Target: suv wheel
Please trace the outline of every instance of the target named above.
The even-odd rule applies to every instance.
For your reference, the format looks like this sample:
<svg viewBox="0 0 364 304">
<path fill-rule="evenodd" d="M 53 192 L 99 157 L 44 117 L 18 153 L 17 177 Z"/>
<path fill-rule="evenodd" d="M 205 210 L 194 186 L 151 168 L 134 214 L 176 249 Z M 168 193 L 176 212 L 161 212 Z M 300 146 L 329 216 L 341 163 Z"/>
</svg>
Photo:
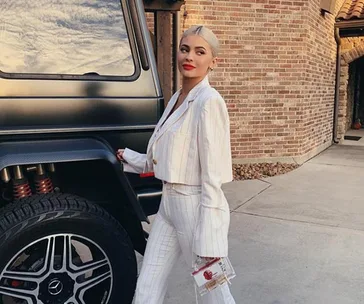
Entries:
<svg viewBox="0 0 364 304">
<path fill-rule="evenodd" d="M 135 289 L 137 274 L 137 266 L 134 250 L 126 232 L 114 218 L 98 206 L 76 196 L 63 194 L 49 194 L 41 196 L 37 195 L 21 200 L 6 207 L 0 211 L 0 304 L 31 303 L 37 303 L 84 304 L 131 303 Z"/>
</svg>

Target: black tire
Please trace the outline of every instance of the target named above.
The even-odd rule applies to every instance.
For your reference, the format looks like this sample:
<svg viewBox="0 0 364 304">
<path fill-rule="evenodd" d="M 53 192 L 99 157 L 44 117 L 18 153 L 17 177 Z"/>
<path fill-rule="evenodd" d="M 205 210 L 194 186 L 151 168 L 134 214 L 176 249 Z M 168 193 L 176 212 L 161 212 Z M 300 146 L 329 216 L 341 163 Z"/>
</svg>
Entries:
<svg viewBox="0 0 364 304">
<path fill-rule="evenodd" d="M 38 286 L 34 295 L 26 296 L 32 299 L 29 303 L 120 304 L 128 304 L 132 303 L 137 277 L 137 266 L 135 254 L 132 244 L 126 232 L 116 220 L 103 209 L 97 205 L 77 196 L 65 194 L 48 194 L 46 195 L 36 195 L 18 201 L 0 210 L 0 304 L 6 304 L 9 290 L 11 295 L 17 295 L 19 289 L 23 296 L 21 289 L 31 290 Z M 36 283 L 24 281 L 25 276 L 15 276 L 20 271 L 26 271 L 27 275 L 35 273 L 43 274 L 41 278 L 36 277 Z M 93 278 L 101 281 L 83 293 L 85 288 L 90 286 Z M 88 265 L 93 268 L 87 272 L 80 268 Z M 8 303 L 28 303 L 21 300 Z M 55 265 L 48 264 L 51 260 L 55 261 Z M 47 256 L 52 257 L 47 260 Z M 76 272 L 78 277 L 74 277 Z"/>
</svg>

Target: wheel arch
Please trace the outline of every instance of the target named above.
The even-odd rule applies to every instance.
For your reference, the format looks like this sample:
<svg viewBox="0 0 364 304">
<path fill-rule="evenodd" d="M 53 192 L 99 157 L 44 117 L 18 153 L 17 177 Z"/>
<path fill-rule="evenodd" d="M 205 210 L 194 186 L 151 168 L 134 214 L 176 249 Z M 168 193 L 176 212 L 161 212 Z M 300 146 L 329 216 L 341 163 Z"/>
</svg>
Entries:
<svg viewBox="0 0 364 304">
<path fill-rule="evenodd" d="M 0 143 L 0 171 L 5 168 L 20 165 L 46 164 L 53 163 L 59 166 L 66 164 L 70 166 L 88 166 L 96 175 L 89 175 L 84 179 L 77 179 L 78 186 L 73 189 L 72 193 L 83 196 L 82 189 L 85 190 L 91 180 L 96 181 L 104 176 L 108 176 L 114 183 L 106 191 L 115 191 L 115 199 L 108 203 L 101 206 L 119 221 L 127 232 L 134 246 L 135 250 L 143 254 L 145 249 L 146 240 L 141 223 L 141 221 L 149 221 L 139 202 L 134 190 L 123 171 L 122 166 L 118 161 L 113 150 L 108 144 L 97 138 L 78 138 L 76 139 L 60 139 L 10 142 Z M 92 192 L 102 194 L 102 190 L 92 187 Z M 100 204 L 92 195 L 88 199 Z M 69 193 L 69 188 L 64 190 Z M 96 170 L 92 170 L 94 165 Z M 109 177 L 112 173 L 113 177 Z"/>
</svg>

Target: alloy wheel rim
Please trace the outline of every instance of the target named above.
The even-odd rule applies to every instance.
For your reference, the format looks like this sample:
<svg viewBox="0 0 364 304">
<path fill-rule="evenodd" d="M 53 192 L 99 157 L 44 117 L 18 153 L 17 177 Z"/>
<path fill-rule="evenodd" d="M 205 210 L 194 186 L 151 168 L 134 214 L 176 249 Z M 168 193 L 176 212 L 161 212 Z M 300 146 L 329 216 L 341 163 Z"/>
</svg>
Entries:
<svg viewBox="0 0 364 304">
<path fill-rule="evenodd" d="M 99 245 L 85 237 L 73 234 L 54 234 L 37 240 L 20 250 L 5 267 L 0 276 L 0 304 L 35 304 L 39 303 L 48 304 L 52 303 L 69 304 L 85 304 L 90 302 L 104 304 L 108 303 L 112 291 L 113 281 L 113 273 L 109 258 Z"/>
</svg>

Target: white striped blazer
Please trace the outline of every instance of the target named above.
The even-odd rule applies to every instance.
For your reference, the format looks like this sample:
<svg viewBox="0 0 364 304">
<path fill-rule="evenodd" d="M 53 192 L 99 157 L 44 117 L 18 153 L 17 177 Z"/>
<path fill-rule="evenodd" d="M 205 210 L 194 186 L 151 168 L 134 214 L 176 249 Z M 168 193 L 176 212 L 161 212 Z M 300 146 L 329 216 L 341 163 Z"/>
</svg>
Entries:
<svg viewBox="0 0 364 304">
<path fill-rule="evenodd" d="M 167 120 L 166 119 L 177 101 L 180 91 L 178 91 L 173 95 L 156 127 L 154 132 L 149 142 L 146 154 L 142 154 L 126 148 L 123 155 L 126 162 L 123 169 L 127 172 L 139 173 L 153 171 L 156 178 L 171 183 L 177 183 L 191 185 L 201 185 L 201 210 L 194 242 L 194 252 L 199 256 L 222 257 L 227 256 L 227 239 L 230 217 L 228 204 L 221 188 L 221 184 L 232 181 L 232 170 L 229 117 L 225 102 L 219 93 L 211 87 L 207 77 L 193 88 L 178 109 L 173 112 Z M 223 239 L 216 239 L 214 235 L 224 235 Z M 213 244 L 217 241 L 221 244 Z"/>
</svg>

